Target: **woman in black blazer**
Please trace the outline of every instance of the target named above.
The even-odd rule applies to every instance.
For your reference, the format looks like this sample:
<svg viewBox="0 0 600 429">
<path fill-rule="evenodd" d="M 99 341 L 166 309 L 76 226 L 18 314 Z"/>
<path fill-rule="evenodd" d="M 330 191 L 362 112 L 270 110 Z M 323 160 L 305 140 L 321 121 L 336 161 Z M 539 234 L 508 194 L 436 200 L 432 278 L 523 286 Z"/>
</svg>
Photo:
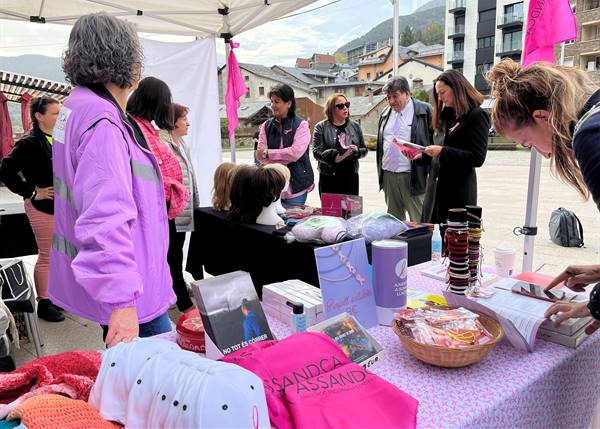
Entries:
<svg viewBox="0 0 600 429">
<path fill-rule="evenodd" d="M 313 154 L 318 163 L 318 167 L 320 175 L 319 182 L 319 194 L 328 193 L 358 195 L 359 191 L 359 159 L 367 155 L 368 150 L 365 145 L 363 134 L 359 124 L 349 119 L 350 103 L 343 94 L 338 93 L 330 96 L 327 101 L 324 110 L 327 119 L 320 122 L 315 126 L 313 138 Z"/>
<path fill-rule="evenodd" d="M 489 115 L 480 107 L 484 98 L 466 79 L 462 74 L 454 70 L 448 70 L 439 76 L 435 83 L 433 116 L 434 144 L 427 147 L 423 153 L 431 157 L 431 168 L 427 183 L 422 218 L 423 222 L 438 223 L 446 223 L 448 210 L 452 208 L 463 208 L 467 205 L 477 205 L 477 179 L 475 169 L 483 164 L 486 156 L 490 123 Z"/>
</svg>

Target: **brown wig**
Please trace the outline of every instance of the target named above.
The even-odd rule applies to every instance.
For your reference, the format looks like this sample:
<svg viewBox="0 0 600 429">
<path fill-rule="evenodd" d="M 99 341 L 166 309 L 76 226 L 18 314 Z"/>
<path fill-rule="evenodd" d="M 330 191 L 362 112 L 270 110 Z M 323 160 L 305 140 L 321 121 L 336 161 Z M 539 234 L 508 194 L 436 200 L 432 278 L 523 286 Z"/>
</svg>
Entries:
<svg viewBox="0 0 600 429">
<path fill-rule="evenodd" d="M 336 108 L 335 104 L 338 97 L 343 97 L 346 103 L 348 101 L 346 96 L 344 94 L 340 93 L 334 93 L 328 98 L 324 107 L 323 112 L 327 119 L 330 123 L 333 123 L 334 111 Z"/>
<path fill-rule="evenodd" d="M 233 178 L 231 172 L 236 169 L 236 165 L 230 162 L 226 162 L 219 165 L 215 171 L 212 195 L 212 202 L 214 210 L 223 211 L 228 210 L 230 205 L 230 191 L 232 179 Z"/>
<path fill-rule="evenodd" d="M 581 108 L 598 88 L 583 71 L 572 67 L 554 66 L 539 62 L 533 64 L 525 68 L 511 60 L 507 59 L 500 62 L 487 73 L 486 78 L 489 82 L 495 102 L 492 112 L 494 126 L 501 135 L 507 131 L 535 125 L 533 111 L 544 110 L 549 113 L 548 122 L 553 132 L 553 147 L 551 161 L 552 171 L 564 181 L 573 187 L 585 198 L 589 198 L 589 192 L 586 187 L 572 148 L 572 127 L 576 123 Z"/>
<path fill-rule="evenodd" d="M 439 130 L 441 123 L 441 118 L 444 107 L 435 89 L 435 82 L 441 81 L 452 89 L 454 98 L 453 107 L 455 114 L 457 118 L 467 113 L 473 108 L 481 105 L 484 99 L 483 95 L 476 90 L 460 72 L 451 69 L 444 72 L 435 80 L 433 93 L 434 97 L 433 114 L 433 128 Z"/>
<path fill-rule="evenodd" d="M 245 165 L 239 167 L 236 171 L 231 184 L 230 196 L 231 206 L 229 211 L 230 219 L 233 223 L 255 223 L 261 209 L 256 214 L 256 203 L 252 201 L 255 197 L 252 192 L 252 183 L 254 174 L 256 173 L 257 167 L 249 165 Z"/>
</svg>

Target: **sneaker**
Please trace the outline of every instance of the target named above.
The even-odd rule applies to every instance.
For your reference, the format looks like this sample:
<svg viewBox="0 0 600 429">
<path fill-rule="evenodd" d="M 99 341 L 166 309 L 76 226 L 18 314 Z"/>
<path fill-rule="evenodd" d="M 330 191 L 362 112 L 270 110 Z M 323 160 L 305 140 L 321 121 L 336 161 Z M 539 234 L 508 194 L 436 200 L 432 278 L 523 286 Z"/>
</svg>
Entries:
<svg viewBox="0 0 600 429">
<path fill-rule="evenodd" d="M 37 313 L 38 317 L 49 322 L 60 322 L 65 320 L 65 316 L 59 311 L 56 308 L 49 299 L 41 299 L 38 303 Z"/>
</svg>

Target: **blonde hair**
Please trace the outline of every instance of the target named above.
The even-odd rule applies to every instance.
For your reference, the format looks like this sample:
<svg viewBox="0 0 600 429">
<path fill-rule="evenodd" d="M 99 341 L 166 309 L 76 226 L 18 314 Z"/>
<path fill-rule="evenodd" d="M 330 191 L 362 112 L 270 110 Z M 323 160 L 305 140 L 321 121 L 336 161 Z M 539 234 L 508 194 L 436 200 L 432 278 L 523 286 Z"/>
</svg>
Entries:
<svg viewBox="0 0 600 429">
<path fill-rule="evenodd" d="M 291 175 L 290 171 L 288 167 L 282 164 L 277 163 L 274 163 L 270 164 L 266 164 L 262 166 L 265 168 L 271 169 L 275 170 L 281 174 L 284 178 L 286 183 L 289 183 L 291 176 Z"/>
<path fill-rule="evenodd" d="M 332 123 L 333 121 L 334 112 L 337 97 L 343 97 L 346 101 L 347 102 L 348 100 L 345 94 L 339 93 L 335 93 L 328 97 L 328 98 L 324 107 L 323 112 L 329 122 Z"/>
<path fill-rule="evenodd" d="M 495 100 L 492 117 L 495 128 L 501 135 L 510 130 L 535 125 L 533 111 L 544 110 L 549 113 L 548 123 L 553 133 L 551 164 L 552 172 L 574 188 L 585 198 L 589 198 L 589 192 L 584 183 L 581 171 L 575 157 L 572 146 L 572 128 L 577 121 L 581 109 L 597 88 L 583 71 L 572 67 L 554 66 L 539 62 L 525 68 L 511 60 L 507 59 L 500 62 L 487 73 L 486 78 L 490 84 L 492 96 Z"/>
<path fill-rule="evenodd" d="M 234 163 L 226 162 L 219 165 L 215 171 L 214 176 L 214 181 L 212 195 L 212 204 L 214 209 L 220 211 L 228 210 L 230 206 L 230 194 L 231 184 L 234 173 L 237 167 Z"/>
</svg>

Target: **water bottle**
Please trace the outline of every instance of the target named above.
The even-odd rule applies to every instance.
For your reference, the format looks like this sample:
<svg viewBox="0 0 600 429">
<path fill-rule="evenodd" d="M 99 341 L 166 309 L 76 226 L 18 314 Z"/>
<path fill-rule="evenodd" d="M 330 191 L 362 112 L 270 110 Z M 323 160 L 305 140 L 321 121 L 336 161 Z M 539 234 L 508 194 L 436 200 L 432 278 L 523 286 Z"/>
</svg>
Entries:
<svg viewBox="0 0 600 429">
<path fill-rule="evenodd" d="M 435 224 L 431 243 L 431 252 L 432 258 L 431 256 L 432 261 L 437 262 L 441 261 L 442 247 L 442 241 L 439 226 L 438 224 Z"/>
<path fill-rule="evenodd" d="M 304 306 L 302 303 L 298 303 L 290 301 L 287 301 L 286 304 L 292 308 L 291 321 L 291 328 L 293 333 L 305 332 L 307 328 L 306 315 L 304 311 Z"/>
</svg>

